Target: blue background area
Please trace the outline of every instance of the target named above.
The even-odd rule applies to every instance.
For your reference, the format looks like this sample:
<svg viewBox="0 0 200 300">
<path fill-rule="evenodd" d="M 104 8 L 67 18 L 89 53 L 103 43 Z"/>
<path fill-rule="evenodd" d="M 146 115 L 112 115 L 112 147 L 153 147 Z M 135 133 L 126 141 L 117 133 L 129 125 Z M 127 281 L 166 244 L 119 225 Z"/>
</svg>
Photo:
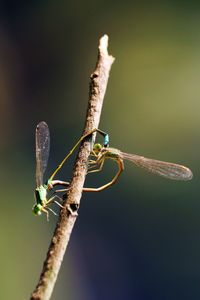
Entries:
<svg viewBox="0 0 200 300">
<path fill-rule="evenodd" d="M 109 51 L 116 59 L 112 68 L 102 114 L 100 128 L 110 133 L 111 145 L 124 151 L 162 160 L 185 164 L 193 170 L 194 178 L 191 182 L 176 182 L 157 177 L 137 168 L 130 163 L 126 163 L 124 172 L 116 186 L 97 194 L 83 194 L 79 214 L 52 298 L 58 300 L 70 299 L 79 300 L 125 299 L 146 300 L 200 299 L 199 281 L 200 275 L 200 203 L 199 198 L 200 162 L 200 6 L 198 1 L 139 1 L 76 1 L 71 2 L 59 1 L 0 1 L 0 144 L 1 166 L 0 170 L 1 188 L 0 232 L 1 239 L 0 256 L 1 299 L 28 299 L 38 279 L 50 240 L 56 224 L 56 218 L 52 214 L 49 223 L 44 216 L 37 218 L 32 215 L 31 208 L 34 203 L 35 173 L 34 133 L 37 123 L 43 119 L 48 123 L 51 133 L 51 150 L 47 177 L 80 136 L 84 124 L 88 98 L 89 77 L 96 64 L 98 40 L 105 32 L 110 36 Z M 86 186 L 99 186 L 111 178 L 117 169 L 113 161 L 107 163 L 102 174 L 88 175 Z M 59 179 L 68 180 L 71 175 L 74 156 L 59 174 Z"/>
</svg>

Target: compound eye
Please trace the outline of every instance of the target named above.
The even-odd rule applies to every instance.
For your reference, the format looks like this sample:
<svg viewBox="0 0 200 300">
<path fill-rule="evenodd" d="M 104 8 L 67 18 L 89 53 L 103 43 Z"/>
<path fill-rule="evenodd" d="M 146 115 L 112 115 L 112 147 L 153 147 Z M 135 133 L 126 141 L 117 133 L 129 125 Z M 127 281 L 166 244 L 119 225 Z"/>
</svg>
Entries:
<svg viewBox="0 0 200 300">
<path fill-rule="evenodd" d="M 42 207 L 40 204 L 36 204 L 36 206 L 35 204 L 32 210 L 35 215 L 41 215 L 41 211 Z"/>
<path fill-rule="evenodd" d="M 96 152 L 98 152 L 102 149 L 102 145 L 97 143 L 98 144 L 94 144 L 93 150 Z"/>
</svg>

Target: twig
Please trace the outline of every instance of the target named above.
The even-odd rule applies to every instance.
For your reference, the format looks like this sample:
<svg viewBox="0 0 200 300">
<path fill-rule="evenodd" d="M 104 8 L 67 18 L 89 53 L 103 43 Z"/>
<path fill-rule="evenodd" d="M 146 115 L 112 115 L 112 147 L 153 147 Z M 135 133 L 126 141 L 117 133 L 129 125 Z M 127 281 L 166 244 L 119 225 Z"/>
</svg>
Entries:
<svg viewBox="0 0 200 300">
<path fill-rule="evenodd" d="M 69 191 L 66 196 L 66 200 L 63 209 L 61 209 L 60 218 L 58 222 L 51 242 L 39 281 L 34 291 L 31 296 L 30 300 L 49 300 L 51 296 L 57 277 L 72 231 L 74 225 L 78 214 L 77 213 L 79 206 L 87 170 L 86 165 L 91 149 L 91 144 L 88 140 L 82 143 L 80 150 L 78 154 Z M 89 100 L 84 131 L 84 134 L 95 128 L 98 128 L 103 102 L 108 80 L 109 74 L 114 58 L 108 54 L 107 50 L 108 44 L 108 36 L 104 35 L 100 40 L 97 63 L 95 70 L 91 76 L 89 96 Z"/>
</svg>

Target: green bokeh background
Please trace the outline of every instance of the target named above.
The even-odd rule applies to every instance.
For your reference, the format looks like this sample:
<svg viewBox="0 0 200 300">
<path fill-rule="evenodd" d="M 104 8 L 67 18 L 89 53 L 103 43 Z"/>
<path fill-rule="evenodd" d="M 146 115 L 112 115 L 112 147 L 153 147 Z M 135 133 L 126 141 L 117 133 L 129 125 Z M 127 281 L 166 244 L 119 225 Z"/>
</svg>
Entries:
<svg viewBox="0 0 200 300">
<path fill-rule="evenodd" d="M 98 194 L 83 194 L 79 214 L 52 298 L 58 300 L 70 299 L 79 300 L 119 299 L 154 300 L 200 299 L 200 187 L 200 29 L 200 5 L 198 1 L 82 1 L 0 1 L 0 144 L 1 166 L 0 171 L 1 187 L 0 234 L 1 238 L 0 257 L 0 299 L 28 299 L 38 279 L 46 253 L 57 219 L 52 215 L 48 223 L 44 217 L 36 218 L 32 215 L 31 208 L 34 202 L 33 191 L 35 187 L 35 172 L 34 134 L 37 123 L 43 119 L 49 124 L 51 135 L 51 150 L 47 176 L 70 149 L 82 132 L 87 107 L 89 75 L 93 70 L 96 62 L 98 39 L 106 32 L 109 36 L 109 51 L 116 59 L 112 69 L 102 114 L 100 128 L 110 133 L 111 145 L 124 151 L 162 160 L 185 164 L 193 170 L 194 178 L 191 182 L 173 182 L 149 174 L 128 163 L 118 183 L 110 189 Z M 98 186 L 110 179 L 117 167 L 109 161 L 103 173 L 88 176 L 87 186 Z M 70 179 L 73 159 L 61 171 L 59 178 Z"/>
</svg>

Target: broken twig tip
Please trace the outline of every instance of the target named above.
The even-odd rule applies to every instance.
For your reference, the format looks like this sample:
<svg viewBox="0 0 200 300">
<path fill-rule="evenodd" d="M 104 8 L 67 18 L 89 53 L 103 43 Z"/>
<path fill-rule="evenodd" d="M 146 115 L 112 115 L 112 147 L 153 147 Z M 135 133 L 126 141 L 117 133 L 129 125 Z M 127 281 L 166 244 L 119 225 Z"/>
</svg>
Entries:
<svg viewBox="0 0 200 300">
<path fill-rule="evenodd" d="M 110 62 L 108 63 L 112 63 L 111 64 L 114 62 L 115 58 L 112 56 L 108 54 L 108 38 L 109 40 L 108 34 L 107 36 L 106 34 L 102 36 L 99 41 L 99 55 L 102 56 Z"/>
<path fill-rule="evenodd" d="M 104 54 L 108 55 L 108 50 L 107 52 L 108 44 L 108 35 L 104 34 L 106 35 L 104 35 L 100 38 L 99 45 L 99 49 L 100 53 L 104 53 Z"/>
</svg>

